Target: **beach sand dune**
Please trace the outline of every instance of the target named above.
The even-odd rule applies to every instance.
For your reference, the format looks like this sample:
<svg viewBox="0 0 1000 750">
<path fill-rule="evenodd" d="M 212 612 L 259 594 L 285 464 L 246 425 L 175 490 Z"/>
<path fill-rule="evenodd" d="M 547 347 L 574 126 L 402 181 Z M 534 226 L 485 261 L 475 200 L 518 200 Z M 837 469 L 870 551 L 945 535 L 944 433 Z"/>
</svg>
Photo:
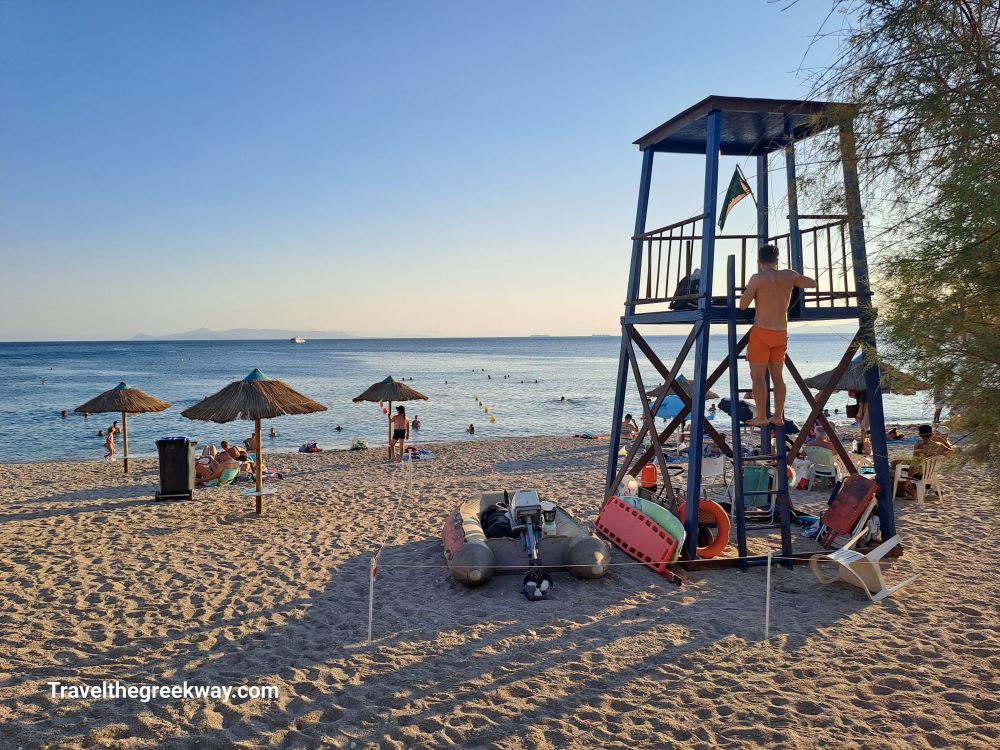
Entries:
<svg viewBox="0 0 1000 750">
<path fill-rule="evenodd" d="M 558 573 L 551 599 L 530 604 L 519 594 L 520 576 L 499 576 L 483 588 L 468 590 L 454 583 L 443 566 L 439 534 L 444 515 L 460 500 L 484 489 L 534 487 L 589 522 L 599 505 L 607 445 L 558 437 L 434 445 L 435 458 L 406 470 L 386 464 L 382 450 L 273 457 L 286 476 L 258 518 L 235 486 L 198 491 L 194 502 L 154 503 L 156 462 L 136 461 L 137 471 L 123 478 L 117 465 L 92 462 L 0 466 L 0 748 L 818 748 L 991 748 L 1000 744 L 1000 575 L 993 560 L 995 499 L 978 488 L 971 472 L 951 479 L 949 503 L 899 503 L 899 530 L 908 549 L 885 573 L 891 581 L 918 571 L 919 580 L 882 606 L 871 604 L 856 588 L 819 586 L 807 568 L 773 570 L 771 640 L 763 642 L 764 569 L 686 573 L 689 582 L 679 589 L 615 550 L 611 572 L 601 581 L 579 581 Z M 52 698 L 50 681 L 66 685 L 157 684 L 276 686 L 278 699 Z M 366 646 L 369 559 L 385 541 L 376 588 L 373 647 Z"/>
</svg>

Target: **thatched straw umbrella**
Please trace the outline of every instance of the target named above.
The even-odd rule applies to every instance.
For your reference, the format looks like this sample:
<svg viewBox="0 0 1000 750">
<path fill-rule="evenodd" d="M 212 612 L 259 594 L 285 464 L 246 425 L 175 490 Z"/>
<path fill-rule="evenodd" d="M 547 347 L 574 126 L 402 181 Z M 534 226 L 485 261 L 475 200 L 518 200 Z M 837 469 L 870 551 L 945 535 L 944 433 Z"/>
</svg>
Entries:
<svg viewBox="0 0 1000 750">
<path fill-rule="evenodd" d="M 863 354 L 859 354 L 850 363 L 832 389 L 842 391 L 854 391 L 857 395 L 858 412 L 856 417 L 861 429 L 861 438 L 864 443 L 869 430 L 866 373 L 873 365 L 866 361 Z M 878 364 L 880 385 L 883 392 L 904 395 L 910 395 L 927 388 L 927 384 L 914 377 L 900 371 L 881 360 Z M 822 390 L 831 387 L 834 371 L 832 370 L 805 379 L 805 384 L 815 390 Z"/>
<path fill-rule="evenodd" d="M 256 514 L 262 514 L 262 449 L 261 420 L 285 415 L 310 413 L 325 411 L 327 407 L 297 392 L 281 381 L 271 379 L 255 368 L 246 378 L 232 383 L 221 390 L 182 412 L 182 416 L 190 419 L 225 423 L 239 419 L 253 420 L 255 425 L 256 459 L 255 465 L 256 505 Z"/>
<path fill-rule="evenodd" d="M 128 445 L 127 414 L 158 412 L 169 408 L 171 404 L 160 400 L 146 393 L 139 389 L 130 387 L 124 382 L 120 382 L 117 386 L 103 393 L 73 410 L 79 413 L 97 413 L 120 412 L 122 416 L 123 453 L 124 473 L 128 473 Z"/>
<path fill-rule="evenodd" d="M 389 439 L 391 444 L 392 434 L 392 405 L 394 401 L 429 400 L 426 396 L 406 385 L 397 381 L 391 376 L 374 384 L 361 394 L 353 399 L 355 403 L 363 401 L 374 402 L 388 402 Z"/>
<path fill-rule="evenodd" d="M 925 383 L 914 377 L 900 371 L 887 363 L 879 361 L 879 375 L 882 392 L 904 395 L 911 395 L 928 387 Z M 858 355 L 850 363 L 832 390 L 863 392 L 867 391 L 865 373 L 872 365 L 864 360 L 864 355 Z M 806 385 L 815 390 L 822 390 L 829 387 L 835 371 L 831 370 L 805 379 Z"/>
<path fill-rule="evenodd" d="M 680 387 L 689 397 L 693 397 L 693 383 L 687 379 L 682 375 L 678 375 L 675 381 Z M 662 384 L 647 392 L 647 397 L 652 398 L 657 398 L 664 389 L 666 384 Z M 705 399 L 712 400 L 720 398 L 720 395 L 711 389 L 707 389 Z"/>
</svg>

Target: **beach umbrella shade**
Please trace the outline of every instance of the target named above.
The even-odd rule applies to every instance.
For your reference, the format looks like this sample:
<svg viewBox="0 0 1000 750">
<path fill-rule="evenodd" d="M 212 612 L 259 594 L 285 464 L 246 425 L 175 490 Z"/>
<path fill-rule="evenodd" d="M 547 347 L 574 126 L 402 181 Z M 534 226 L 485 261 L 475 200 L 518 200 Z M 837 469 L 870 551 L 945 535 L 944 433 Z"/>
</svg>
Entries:
<svg viewBox="0 0 1000 750">
<path fill-rule="evenodd" d="M 256 509 L 257 514 L 262 513 L 262 449 L 261 420 L 280 416 L 304 414 L 326 411 L 327 407 L 299 393 L 281 381 L 270 379 L 256 368 L 242 380 L 231 383 L 214 395 L 205 398 L 182 412 L 182 416 L 194 420 L 226 423 L 237 420 L 253 420 L 257 452 L 255 465 Z"/>
<path fill-rule="evenodd" d="M 671 395 L 666 397 L 660 407 L 657 411 L 656 416 L 662 419 L 666 420 L 674 418 L 684 410 L 685 405 L 681 398 L 675 395 Z"/>
<path fill-rule="evenodd" d="M 883 361 L 879 361 L 880 381 L 883 392 L 904 395 L 910 395 L 927 388 L 927 384 L 914 377 L 902 372 Z M 865 373 L 871 365 L 865 360 L 863 355 L 858 355 L 850 363 L 835 385 L 833 390 L 862 392 L 866 391 Z M 831 370 L 805 379 L 806 385 L 815 390 L 822 390 L 829 387 L 835 371 Z"/>
<path fill-rule="evenodd" d="M 676 377 L 676 382 L 689 397 L 693 397 L 693 383 L 687 379 L 682 375 Z M 661 385 L 647 393 L 648 397 L 653 398 L 658 397 L 664 388 L 664 385 Z M 705 396 L 706 400 L 712 400 L 720 398 L 719 394 L 712 390 L 708 389 Z"/>
<path fill-rule="evenodd" d="M 428 397 L 403 383 L 398 382 L 390 376 L 374 384 L 352 400 L 356 403 L 365 401 L 370 402 L 388 402 L 389 437 L 391 442 L 392 430 L 392 406 L 393 402 L 420 400 L 428 400 Z"/>
<path fill-rule="evenodd" d="M 78 407 L 74 411 L 80 413 L 97 413 L 120 412 L 122 416 L 123 454 L 124 473 L 128 473 L 128 447 L 127 414 L 158 412 L 169 408 L 171 404 L 160 400 L 146 393 L 139 389 L 128 386 L 125 382 L 121 382 L 116 386 Z"/>
</svg>

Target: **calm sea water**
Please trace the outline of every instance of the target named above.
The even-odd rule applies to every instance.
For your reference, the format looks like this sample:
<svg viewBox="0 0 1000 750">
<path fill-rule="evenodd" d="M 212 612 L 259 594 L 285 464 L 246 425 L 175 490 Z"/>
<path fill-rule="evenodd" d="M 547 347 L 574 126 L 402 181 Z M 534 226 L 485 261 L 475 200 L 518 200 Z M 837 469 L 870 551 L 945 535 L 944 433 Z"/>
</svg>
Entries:
<svg viewBox="0 0 1000 750">
<path fill-rule="evenodd" d="M 609 432 L 620 342 L 616 337 L 536 337 L 494 339 L 312 340 L 301 346 L 282 341 L 180 342 L 109 342 L 0 344 L 0 462 L 100 458 L 104 452 L 98 430 L 107 428 L 118 414 L 59 417 L 122 380 L 174 405 L 163 413 L 129 416 L 130 455 L 155 456 L 155 440 L 166 435 L 187 435 L 203 444 L 245 439 L 253 430 L 250 421 L 222 425 L 186 420 L 181 411 L 257 367 L 328 407 L 328 412 L 267 420 L 264 430 L 274 426 L 280 436 L 265 440 L 265 450 L 288 452 L 310 440 L 327 449 L 348 448 L 353 438 L 365 438 L 374 446 L 386 443 L 386 421 L 378 404 L 354 404 L 350 400 L 374 382 L 393 374 L 429 397 L 429 401 L 406 403 L 408 416 L 419 415 L 424 427 L 413 435 L 418 442 L 473 440 L 464 430 L 474 423 L 476 438 Z M 833 368 L 846 347 L 847 337 L 835 334 L 795 334 L 789 350 L 805 377 Z M 925 395 L 886 397 L 887 419 L 905 423 L 929 419 L 932 409 Z M 681 337 L 651 337 L 666 364 L 682 343 Z M 805 416 L 808 407 L 793 388 L 789 392 L 788 415 L 794 419 Z M 713 364 L 725 354 L 725 337 L 712 337 Z M 648 389 L 660 383 L 649 366 L 643 372 Z M 641 410 L 635 393 L 630 392 L 626 408 L 636 414 Z M 830 406 L 844 409 L 847 394 L 835 394 Z M 494 424 L 476 403 L 476 396 L 491 408 Z M 724 378 L 714 389 L 725 396 L 729 381 Z M 745 362 L 740 383 L 750 383 Z M 693 353 L 685 371 L 690 375 Z"/>
</svg>

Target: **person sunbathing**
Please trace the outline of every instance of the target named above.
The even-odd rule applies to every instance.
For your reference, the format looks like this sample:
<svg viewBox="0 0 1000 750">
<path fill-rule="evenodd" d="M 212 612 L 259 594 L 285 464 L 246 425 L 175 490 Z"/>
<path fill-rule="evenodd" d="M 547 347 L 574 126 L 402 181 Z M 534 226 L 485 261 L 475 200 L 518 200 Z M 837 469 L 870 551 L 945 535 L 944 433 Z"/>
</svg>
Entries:
<svg viewBox="0 0 1000 750">
<path fill-rule="evenodd" d="M 631 440 L 639 433 L 639 428 L 635 420 L 631 414 L 626 414 L 621 426 L 621 438 Z"/>
<path fill-rule="evenodd" d="M 815 437 L 807 441 L 806 445 L 823 447 L 833 449 L 833 444 L 828 438 L 826 433 L 823 427 L 817 426 L 815 430 Z"/>
<path fill-rule="evenodd" d="M 913 454 L 909 464 L 908 479 L 905 486 L 907 497 L 912 500 L 916 500 L 916 485 L 913 480 L 923 479 L 923 464 L 925 459 L 952 453 L 955 449 L 944 436 L 935 434 L 931 425 L 926 424 L 919 426 L 920 441 L 914 447 Z"/>
<path fill-rule="evenodd" d="M 221 460 L 216 461 L 209 465 L 205 466 L 199 464 L 196 468 L 196 484 L 201 485 L 221 478 L 224 472 L 228 469 L 235 469 L 239 470 L 241 466 L 240 462 L 233 458 L 227 452 Z"/>
</svg>

